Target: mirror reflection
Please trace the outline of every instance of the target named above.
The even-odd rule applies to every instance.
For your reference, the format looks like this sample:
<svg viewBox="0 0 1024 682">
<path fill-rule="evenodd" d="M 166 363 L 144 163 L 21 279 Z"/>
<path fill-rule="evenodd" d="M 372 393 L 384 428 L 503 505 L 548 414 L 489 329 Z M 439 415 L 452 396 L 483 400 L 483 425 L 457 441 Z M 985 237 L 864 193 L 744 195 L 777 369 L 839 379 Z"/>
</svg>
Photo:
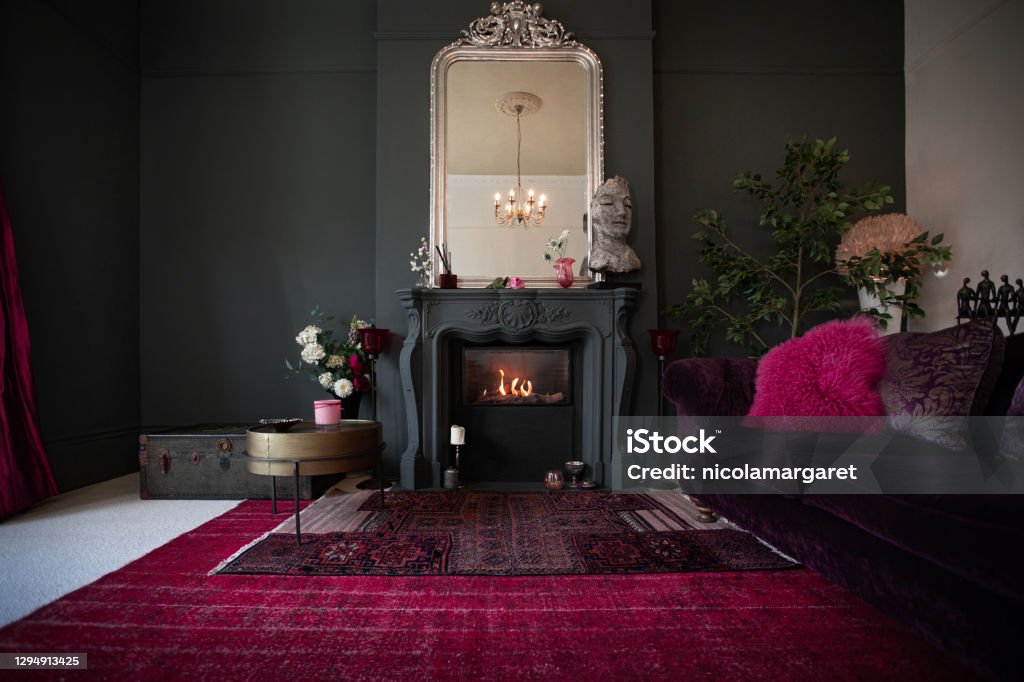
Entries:
<svg viewBox="0 0 1024 682">
<path fill-rule="evenodd" d="M 579 268 L 584 268 L 589 246 L 586 225 L 588 206 L 588 158 L 587 119 L 588 75 L 579 61 L 454 61 L 447 71 L 446 96 L 445 195 L 445 240 L 452 254 L 453 268 L 462 281 L 477 278 L 488 281 L 501 275 L 535 278 L 553 278 L 552 265 L 543 259 L 548 240 L 568 230 L 569 236 L 564 256 L 574 258 Z"/>
</svg>

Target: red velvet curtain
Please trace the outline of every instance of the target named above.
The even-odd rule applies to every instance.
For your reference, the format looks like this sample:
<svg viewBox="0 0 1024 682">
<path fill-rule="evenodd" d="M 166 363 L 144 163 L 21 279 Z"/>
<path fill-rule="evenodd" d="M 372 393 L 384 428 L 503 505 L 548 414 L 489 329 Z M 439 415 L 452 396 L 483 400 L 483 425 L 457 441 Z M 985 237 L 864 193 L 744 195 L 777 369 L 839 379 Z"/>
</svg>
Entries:
<svg viewBox="0 0 1024 682">
<path fill-rule="evenodd" d="M 4 518 L 58 492 L 47 460 L 39 428 L 30 361 L 31 356 L 29 334 L 18 281 L 12 229 L 2 185 L 0 187 L 0 301 L 0 399 L 0 518 Z"/>
</svg>

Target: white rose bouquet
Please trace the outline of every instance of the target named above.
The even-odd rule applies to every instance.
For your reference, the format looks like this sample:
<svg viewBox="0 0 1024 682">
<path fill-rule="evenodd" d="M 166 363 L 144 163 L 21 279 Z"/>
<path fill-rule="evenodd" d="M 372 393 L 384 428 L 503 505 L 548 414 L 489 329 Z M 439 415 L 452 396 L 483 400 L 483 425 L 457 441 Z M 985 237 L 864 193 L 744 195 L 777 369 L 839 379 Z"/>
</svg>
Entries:
<svg viewBox="0 0 1024 682">
<path fill-rule="evenodd" d="M 367 392 L 370 388 L 370 378 L 367 373 L 366 357 L 362 347 L 359 330 L 373 326 L 353 315 L 346 336 L 342 338 L 335 338 L 333 331 L 323 328 L 334 318 L 324 314 L 317 305 L 310 313 L 314 323 L 301 330 L 295 339 L 301 349 L 298 362 L 294 364 L 286 359 L 286 367 L 293 375 L 308 371 L 312 380 L 317 381 L 322 388 L 338 398 L 346 398 L 355 393 Z"/>
</svg>

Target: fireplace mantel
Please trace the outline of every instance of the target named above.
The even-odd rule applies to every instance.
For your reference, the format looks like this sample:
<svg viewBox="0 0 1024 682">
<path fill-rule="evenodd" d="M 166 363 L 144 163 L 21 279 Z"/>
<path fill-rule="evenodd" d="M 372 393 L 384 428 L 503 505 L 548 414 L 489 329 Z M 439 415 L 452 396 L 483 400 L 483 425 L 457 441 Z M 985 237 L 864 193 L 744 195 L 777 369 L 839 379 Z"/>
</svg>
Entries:
<svg viewBox="0 0 1024 682">
<path fill-rule="evenodd" d="M 404 289 L 397 292 L 408 319 L 408 330 L 400 356 L 400 371 L 409 442 L 401 457 L 401 486 L 406 489 L 441 486 L 441 465 L 447 455 L 451 411 L 446 399 L 450 370 L 451 341 L 478 343 L 580 342 L 582 349 L 582 433 L 583 457 L 597 483 L 605 483 L 605 471 L 611 462 L 613 418 L 630 412 L 636 357 L 627 329 L 639 293 L 633 289 L 621 288 L 606 290 L 562 289 L 443 289 Z M 472 448 L 472 434 L 467 435 L 467 448 Z"/>
</svg>

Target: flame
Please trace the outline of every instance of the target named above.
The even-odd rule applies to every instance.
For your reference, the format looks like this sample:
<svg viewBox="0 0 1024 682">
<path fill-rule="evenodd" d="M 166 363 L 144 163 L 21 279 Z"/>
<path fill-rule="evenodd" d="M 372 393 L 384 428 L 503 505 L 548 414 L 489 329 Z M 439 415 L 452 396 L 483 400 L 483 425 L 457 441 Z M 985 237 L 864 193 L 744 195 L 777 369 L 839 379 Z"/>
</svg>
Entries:
<svg viewBox="0 0 1024 682">
<path fill-rule="evenodd" d="M 505 373 L 503 369 L 499 369 L 500 379 L 497 389 L 497 394 L 502 396 L 527 397 L 533 393 L 532 381 L 525 379 L 522 380 L 518 377 L 514 377 L 510 385 L 506 389 L 505 378 Z M 485 388 L 482 397 L 487 395 L 487 391 Z"/>
</svg>

